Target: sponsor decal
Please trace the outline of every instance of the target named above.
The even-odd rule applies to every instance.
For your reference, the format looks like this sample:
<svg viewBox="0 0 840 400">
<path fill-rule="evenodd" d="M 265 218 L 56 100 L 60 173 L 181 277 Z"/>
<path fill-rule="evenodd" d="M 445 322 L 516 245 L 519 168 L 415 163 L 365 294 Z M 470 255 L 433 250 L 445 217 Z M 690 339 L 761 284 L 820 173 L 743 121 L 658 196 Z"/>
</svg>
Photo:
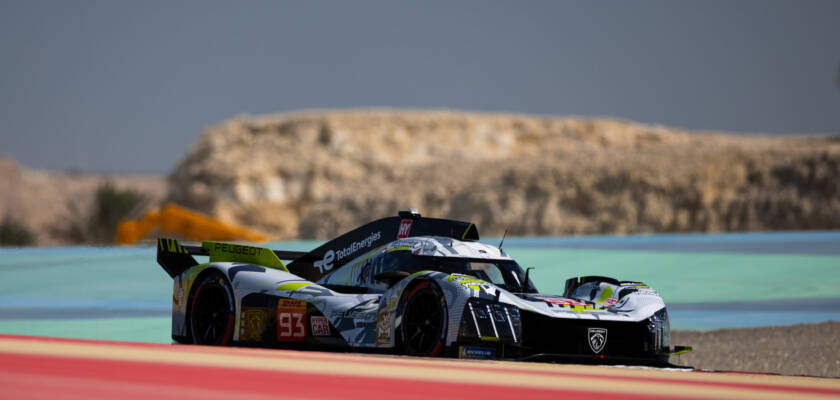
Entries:
<svg viewBox="0 0 840 400">
<path fill-rule="evenodd" d="M 331 249 L 327 251 L 322 259 L 314 262 L 312 267 L 318 269 L 319 273 L 323 273 L 326 271 L 330 271 L 334 266 L 335 261 L 339 261 L 352 255 L 359 251 L 371 247 L 375 242 L 381 238 L 381 231 L 377 231 L 359 241 L 354 241 L 348 246 L 344 248 L 336 250 Z"/>
<path fill-rule="evenodd" d="M 314 267 L 318 270 L 320 274 L 326 271 L 329 271 L 334 267 L 335 253 L 333 250 L 328 250 L 322 259 L 314 262 Z"/>
<path fill-rule="evenodd" d="M 490 348 L 470 346 L 459 346 L 459 358 L 464 359 L 495 359 L 496 350 L 494 348 Z"/>
<path fill-rule="evenodd" d="M 368 300 L 362 303 L 361 303 L 342 313 L 338 313 L 340 318 L 351 319 L 357 322 L 375 322 L 377 317 L 377 311 L 379 307 L 378 301 Z"/>
<path fill-rule="evenodd" d="M 299 341 L 303 341 L 306 335 L 306 302 L 302 300 L 284 299 L 279 299 L 277 307 L 277 340 L 282 342 Z"/>
<path fill-rule="evenodd" d="M 587 333 L 587 337 L 589 345 L 593 353 L 598 354 L 604 349 L 607 339 L 607 329 L 601 328 L 588 328 Z"/>
<path fill-rule="evenodd" d="M 538 299 L 549 303 L 554 305 L 567 306 L 586 306 L 587 304 L 583 302 L 577 300 L 560 298 L 536 297 Z"/>
<path fill-rule="evenodd" d="M 240 315 L 239 340 L 244 341 L 258 341 L 262 340 L 262 335 L 269 318 L 271 309 L 270 308 L 256 307 L 243 307 L 243 310 Z"/>
<path fill-rule="evenodd" d="M 397 236 L 399 240 L 400 239 L 407 238 L 410 232 L 411 227 L 413 220 L 409 219 L 402 219 L 400 225 Z"/>
<path fill-rule="evenodd" d="M 175 308 L 180 308 L 183 303 L 184 305 L 185 297 L 185 293 L 187 284 L 186 279 L 180 279 L 179 277 L 175 290 L 173 294 L 173 304 Z"/>
<path fill-rule="evenodd" d="M 579 313 L 588 312 L 602 312 L 606 310 L 577 300 L 572 299 L 541 297 L 535 297 L 534 299 L 546 302 L 551 307 L 556 305 L 560 308 L 555 311 L 571 311 Z"/>
<path fill-rule="evenodd" d="M 355 322 L 375 322 L 377 317 L 375 310 L 373 312 L 364 310 L 351 309 L 347 311 L 341 312 L 335 312 L 331 314 L 331 317 L 335 319 L 336 318 L 349 319 Z"/>
<path fill-rule="evenodd" d="M 311 324 L 311 332 L 313 336 L 329 336 L 331 335 L 329 323 L 327 318 L 323 316 L 311 316 L 310 320 Z"/>
<path fill-rule="evenodd" d="M 393 310 L 384 310 L 378 313 L 376 329 L 377 329 L 377 346 L 387 346 L 391 344 L 391 322 L 394 312 Z"/>
<path fill-rule="evenodd" d="M 235 244 L 227 243 L 216 242 L 214 245 L 214 251 L 217 251 L 231 254 L 244 255 L 248 255 L 255 256 L 260 254 L 261 248 Z"/>
<path fill-rule="evenodd" d="M 448 281 L 457 283 L 465 287 L 476 290 L 480 290 L 483 285 L 486 289 L 491 287 L 490 283 L 472 276 L 457 274 L 452 274 L 448 277 Z"/>
<path fill-rule="evenodd" d="M 199 273 L 205 269 L 205 267 L 200 265 L 196 265 L 184 272 L 179 279 L 178 287 L 173 296 L 173 302 L 176 307 L 181 308 L 186 308 L 186 298 L 192 287 Z"/>
</svg>

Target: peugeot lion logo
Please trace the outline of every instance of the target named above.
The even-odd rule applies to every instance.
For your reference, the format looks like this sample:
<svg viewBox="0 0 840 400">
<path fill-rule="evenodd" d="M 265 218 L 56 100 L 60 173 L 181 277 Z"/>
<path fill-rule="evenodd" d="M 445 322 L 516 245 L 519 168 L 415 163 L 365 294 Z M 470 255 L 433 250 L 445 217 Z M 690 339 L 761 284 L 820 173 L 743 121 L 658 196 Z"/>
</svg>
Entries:
<svg viewBox="0 0 840 400">
<path fill-rule="evenodd" d="M 590 347 L 592 351 L 596 354 L 600 353 L 603 349 L 606 343 L 607 339 L 607 329 L 601 328 L 588 328 L 588 342 Z"/>
</svg>

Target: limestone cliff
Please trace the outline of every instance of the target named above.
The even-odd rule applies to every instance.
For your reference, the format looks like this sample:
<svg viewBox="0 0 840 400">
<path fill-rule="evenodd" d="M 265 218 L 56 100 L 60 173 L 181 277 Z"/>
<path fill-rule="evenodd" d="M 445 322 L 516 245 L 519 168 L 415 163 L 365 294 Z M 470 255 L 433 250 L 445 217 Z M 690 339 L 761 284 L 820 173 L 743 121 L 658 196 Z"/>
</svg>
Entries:
<svg viewBox="0 0 840 400">
<path fill-rule="evenodd" d="M 840 140 L 836 137 L 769 137 L 697 132 L 613 120 L 429 111 L 362 110 L 358 111 L 304 112 L 262 117 L 239 117 L 207 129 L 170 175 L 169 199 L 229 221 L 261 229 L 280 238 L 325 238 L 400 209 L 419 208 L 424 215 L 476 221 L 482 234 L 543 235 L 651 232 L 728 231 L 840 228 Z"/>
<path fill-rule="evenodd" d="M 12 158 L 0 155 L 0 221 L 8 215 L 13 217 L 35 235 L 35 245 L 55 245 L 70 244 L 66 239 L 58 236 L 54 232 L 56 228 L 65 227 L 69 220 L 80 218 L 78 212 L 87 213 L 94 200 L 94 194 L 99 186 L 106 182 L 112 182 L 117 188 L 134 190 L 147 197 L 151 205 L 155 205 L 166 196 L 166 185 L 163 177 L 155 175 L 123 174 L 101 174 L 32 169 L 20 165 Z"/>
</svg>

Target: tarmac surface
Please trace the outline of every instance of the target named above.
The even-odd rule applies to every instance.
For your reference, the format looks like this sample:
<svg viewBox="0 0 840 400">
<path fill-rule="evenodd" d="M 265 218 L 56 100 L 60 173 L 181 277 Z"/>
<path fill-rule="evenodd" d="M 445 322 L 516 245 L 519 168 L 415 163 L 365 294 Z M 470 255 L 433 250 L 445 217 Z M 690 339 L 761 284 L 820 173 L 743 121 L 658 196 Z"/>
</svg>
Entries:
<svg viewBox="0 0 840 400">
<path fill-rule="evenodd" d="M 175 398 L 179 399 L 270 398 L 370 399 L 375 398 L 426 399 L 432 398 L 533 399 L 579 398 L 644 399 L 687 399 L 706 398 L 729 399 L 827 399 L 840 397 L 840 380 L 772 375 L 719 373 L 629 368 L 486 361 L 471 361 L 275 350 L 111 342 L 0 335 L 0 398 L 35 399 Z"/>
</svg>

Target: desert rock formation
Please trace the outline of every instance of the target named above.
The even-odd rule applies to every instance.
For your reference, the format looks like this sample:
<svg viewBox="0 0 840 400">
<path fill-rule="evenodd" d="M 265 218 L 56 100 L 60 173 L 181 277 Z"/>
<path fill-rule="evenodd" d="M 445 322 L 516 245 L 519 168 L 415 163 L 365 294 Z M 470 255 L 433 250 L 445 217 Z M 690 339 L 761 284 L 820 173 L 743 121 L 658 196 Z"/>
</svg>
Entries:
<svg viewBox="0 0 840 400">
<path fill-rule="evenodd" d="M 56 227 L 63 226 L 68 218 L 76 218 L 75 212 L 88 210 L 93 200 L 97 187 L 106 182 L 111 182 L 120 189 L 131 189 L 139 192 L 148 197 L 151 205 L 155 205 L 166 196 L 166 182 L 163 177 L 155 175 L 99 174 L 31 169 L 20 165 L 11 157 L 0 157 L 0 220 L 8 214 L 12 216 L 28 230 L 35 234 L 36 245 L 53 245 L 68 244 L 65 240 L 57 236 L 52 232 Z"/>
<path fill-rule="evenodd" d="M 361 110 L 293 113 L 261 117 L 238 117 L 207 129 L 169 176 L 169 197 L 173 201 L 245 226 L 255 227 L 280 238 L 326 238 L 376 218 L 394 214 L 396 210 L 416 207 L 425 215 L 474 221 L 483 235 L 500 235 L 506 228 L 511 235 L 547 235 L 613 233 L 739 231 L 840 228 L 840 137 L 774 137 L 698 132 L 613 120 L 431 111 Z"/>
</svg>

